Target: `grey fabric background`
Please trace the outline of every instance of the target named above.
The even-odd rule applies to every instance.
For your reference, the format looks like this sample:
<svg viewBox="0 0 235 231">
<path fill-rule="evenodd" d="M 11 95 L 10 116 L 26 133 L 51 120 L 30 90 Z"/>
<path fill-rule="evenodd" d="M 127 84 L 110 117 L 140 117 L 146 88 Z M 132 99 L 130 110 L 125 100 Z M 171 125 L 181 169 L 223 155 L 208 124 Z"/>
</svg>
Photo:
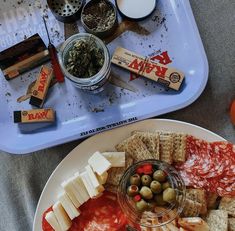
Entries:
<svg viewBox="0 0 235 231">
<path fill-rule="evenodd" d="M 228 110 L 231 100 L 235 98 L 235 33 L 235 0 L 190 0 L 208 57 L 210 68 L 210 75 L 208 84 L 205 91 L 197 101 L 188 107 L 182 110 L 162 116 L 162 118 L 167 118 L 181 120 L 199 125 L 219 134 L 230 141 L 235 143 L 235 130 L 229 121 Z M 32 230 L 33 217 L 40 194 L 48 178 L 57 165 L 79 142 L 79 141 L 37 152 L 24 156 L 19 156 L 9 155 L 8 153 L 0 152 L 0 231 L 28 231 Z"/>
</svg>

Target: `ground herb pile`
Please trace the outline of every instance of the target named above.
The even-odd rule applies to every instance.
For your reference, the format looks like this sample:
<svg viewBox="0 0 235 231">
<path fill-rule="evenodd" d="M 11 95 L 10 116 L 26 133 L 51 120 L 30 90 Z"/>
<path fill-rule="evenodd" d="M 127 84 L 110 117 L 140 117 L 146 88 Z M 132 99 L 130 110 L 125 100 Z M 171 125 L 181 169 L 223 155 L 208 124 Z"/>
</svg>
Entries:
<svg viewBox="0 0 235 231">
<path fill-rule="evenodd" d="M 98 47 L 94 40 L 92 38 L 88 39 L 81 39 L 75 42 L 74 46 L 69 50 L 67 63 L 66 64 L 66 68 L 69 73 L 79 78 L 88 78 L 98 73 L 102 67 L 104 63 L 104 54 L 102 49 Z"/>
<path fill-rule="evenodd" d="M 109 29 L 114 25 L 115 21 L 115 12 L 111 5 L 105 1 L 101 1 L 103 0 L 90 4 L 90 5 L 84 9 L 83 16 L 83 20 L 87 27 L 95 32 L 100 32 L 105 31 Z"/>
</svg>

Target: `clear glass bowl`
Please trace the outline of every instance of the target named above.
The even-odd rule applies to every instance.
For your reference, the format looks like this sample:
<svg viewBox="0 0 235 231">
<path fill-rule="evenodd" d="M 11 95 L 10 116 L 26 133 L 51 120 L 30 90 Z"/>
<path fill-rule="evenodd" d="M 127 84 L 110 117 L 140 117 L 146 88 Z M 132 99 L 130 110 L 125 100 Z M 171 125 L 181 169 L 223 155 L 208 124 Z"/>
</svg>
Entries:
<svg viewBox="0 0 235 231">
<path fill-rule="evenodd" d="M 118 199 L 120 206 L 125 214 L 131 226 L 135 227 L 154 228 L 163 226 L 169 223 L 175 219 L 183 210 L 185 201 L 185 194 L 186 190 L 185 185 L 183 180 L 174 168 L 170 165 L 164 162 L 156 160 L 147 160 L 141 161 L 136 163 L 128 168 L 121 179 L 118 190 Z M 176 192 L 176 201 L 166 206 L 158 206 L 152 211 L 147 211 L 142 213 L 138 211 L 135 207 L 135 203 L 132 198 L 127 195 L 127 189 L 130 184 L 129 182 L 130 176 L 136 173 L 136 169 L 141 166 L 147 164 L 153 165 L 154 170 L 162 170 L 167 174 L 167 179 L 170 183 L 172 188 L 174 188 Z"/>
<path fill-rule="evenodd" d="M 111 60 L 109 51 L 104 42 L 97 37 L 91 34 L 87 33 L 80 33 L 75 35 L 74 35 L 67 39 L 62 46 L 59 53 L 59 61 L 63 72 L 66 77 L 72 82 L 74 86 L 80 89 L 88 91 L 93 93 L 97 93 L 103 90 L 110 77 L 111 65 Z M 102 49 L 103 50 L 104 58 L 104 62 L 103 66 L 97 74 L 88 78 L 81 78 L 74 76 L 68 72 L 66 68 L 66 64 L 68 59 L 68 54 L 71 49 L 74 45 L 79 39 L 83 39 L 92 40 L 96 43 L 97 47 Z"/>
</svg>

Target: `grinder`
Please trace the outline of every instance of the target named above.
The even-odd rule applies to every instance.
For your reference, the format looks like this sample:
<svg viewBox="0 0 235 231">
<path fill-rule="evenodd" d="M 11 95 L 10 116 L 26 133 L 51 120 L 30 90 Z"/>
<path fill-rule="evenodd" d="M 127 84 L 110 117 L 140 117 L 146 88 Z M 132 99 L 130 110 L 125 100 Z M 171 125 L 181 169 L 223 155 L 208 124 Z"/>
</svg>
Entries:
<svg viewBox="0 0 235 231">
<path fill-rule="evenodd" d="M 67 23 L 71 23 L 77 21 L 80 17 L 81 11 L 84 4 L 84 0 L 47 0 L 47 3 L 52 12 L 56 19 L 62 22 Z"/>
</svg>

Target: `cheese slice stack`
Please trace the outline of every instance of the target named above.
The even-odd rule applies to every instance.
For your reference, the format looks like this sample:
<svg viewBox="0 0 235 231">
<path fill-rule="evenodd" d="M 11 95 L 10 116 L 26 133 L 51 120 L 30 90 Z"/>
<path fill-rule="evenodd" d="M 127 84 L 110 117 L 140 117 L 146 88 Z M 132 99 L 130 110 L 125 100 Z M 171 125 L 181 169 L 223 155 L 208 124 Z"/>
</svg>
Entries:
<svg viewBox="0 0 235 231">
<path fill-rule="evenodd" d="M 81 177 L 78 171 L 77 173 L 75 173 L 72 179 L 72 182 L 75 188 L 81 197 L 82 197 L 83 201 L 81 204 L 82 204 L 90 199 L 90 197 L 86 188 L 82 181 Z"/>
<path fill-rule="evenodd" d="M 81 197 L 74 186 L 73 182 L 72 184 L 72 179 L 70 179 L 68 180 L 63 182 L 61 185 L 65 191 L 68 195 L 72 202 L 76 208 L 80 207 L 80 206 L 83 202 Z"/>
<path fill-rule="evenodd" d="M 51 211 L 47 213 L 45 217 L 45 218 L 47 221 L 55 231 L 63 231 L 60 226 L 57 219 L 56 218 L 56 217 L 53 211 Z"/>
<path fill-rule="evenodd" d="M 100 152 L 96 152 L 89 158 L 88 162 L 89 164 L 92 168 L 94 172 L 95 172 L 99 175 L 101 175 L 108 171 L 112 166 L 112 165 L 103 155 L 102 156 Z"/>
<path fill-rule="evenodd" d="M 58 199 L 61 204 L 71 220 L 72 220 L 80 215 L 80 212 L 79 211 L 74 205 L 67 194 L 66 193 L 62 193 L 62 194 L 58 196 Z"/>
<path fill-rule="evenodd" d="M 72 223 L 69 217 L 63 207 L 61 203 L 60 202 L 56 202 L 53 206 L 54 207 L 52 207 L 56 218 L 59 224 L 62 231 L 66 231 L 71 227 Z"/>
<path fill-rule="evenodd" d="M 88 164 L 85 168 L 85 171 L 81 173 L 77 172 L 70 178 L 62 183 L 61 185 L 64 190 L 65 191 L 58 196 L 58 200 L 53 206 L 53 211 L 47 213 L 45 218 L 55 231 L 66 231 L 70 228 L 72 224 L 72 220 L 80 215 L 79 207 L 91 198 L 99 197 L 104 190 L 105 190 L 103 186 L 106 182 L 108 177 L 107 171 L 112 167 L 125 167 L 125 152 L 106 152 L 101 154 L 100 152 L 96 152 L 88 159 Z"/>
</svg>

